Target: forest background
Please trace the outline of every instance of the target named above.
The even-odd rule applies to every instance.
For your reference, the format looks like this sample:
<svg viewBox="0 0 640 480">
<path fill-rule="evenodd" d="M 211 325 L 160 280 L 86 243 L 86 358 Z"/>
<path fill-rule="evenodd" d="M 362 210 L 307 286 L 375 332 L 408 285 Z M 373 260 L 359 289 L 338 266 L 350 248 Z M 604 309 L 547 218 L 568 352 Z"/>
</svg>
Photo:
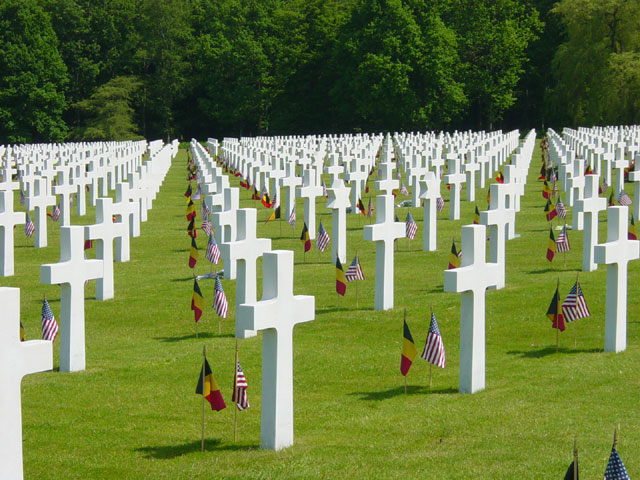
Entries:
<svg viewBox="0 0 640 480">
<path fill-rule="evenodd" d="M 142 138 L 182 139 L 233 136 L 321 134 L 358 132 L 536 128 L 640 123 L 640 0 L 263 0 L 0 0 L 0 143 L 115 140 Z"/>
</svg>

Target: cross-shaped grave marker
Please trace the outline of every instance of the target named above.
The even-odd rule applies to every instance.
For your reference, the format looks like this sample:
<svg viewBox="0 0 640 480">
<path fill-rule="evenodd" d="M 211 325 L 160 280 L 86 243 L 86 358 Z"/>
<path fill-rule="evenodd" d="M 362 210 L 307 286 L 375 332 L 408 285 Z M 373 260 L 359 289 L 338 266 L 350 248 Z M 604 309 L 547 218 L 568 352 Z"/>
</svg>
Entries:
<svg viewBox="0 0 640 480">
<path fill-rule="evenodd" d="M 344 179 L 350 182 L 351 193 L 351 213 L 356 215 L 361 213 L 358 207 L 358 202 L 361 198 L 361 192 L 368 175 L 368 170 L 365 164 L 358 160 L 354 159 L 352 163 L 353 170 L 348 170 L 346 164 L 345 167 Z"/>
<path fill-rule="evenodd" d="M 458 220 L 460 217 L 460 186 L 466 179 L 465 174 L 459 172 L 460 161 L 457 155 L 452 155 L 447 160 L 448 174 L 443 176 L 443 180 L 445 183 L 450 185 L 449 220 Z"/>
<path fill-rule="evenodd" d="M 40 284 L 61 284 L 60 303 L 60 371 L 71 372 L 85 369 L 85 336 L 84 285 L 86 280 L 101 278 L 103 274 L 103 261 L 97 259 L 85 260 L 84 255 L 84 228 L 80 226 L 60 227 L 60 262 L 55 264 L 45 264 L 40 266 Z"/>
<path fill-rule="evenodd" d="M 51 205 L 55 205 L 56 198 L 48 193 L 48 180 L 41 178 L 36 178 L 34 182 L 33 192 L 27 197 L 25 203 L 26 209 L 30 211 L 35 209 L 34 223 L 35 227 L 34 247 L 38 248 L 42 248 L 47 246 L 47 206 Z"/>
<path fill-rule="evenodd" d="M 239 189 L 235 187 L 226 187 L 223 192 L 224 198 L 223 206 L 221 211 L 212 214 L 212 225 L 220 242 L 229 242 L 235 239 L 236 229 L 236 212 L 239 207 Z M 225 277 L 228 278 L 235 278 L 235 274 L 233 277 Z M 225 274 L 227 269 L 225 267 Z"/>
<path fill-rule="evenodd" d="M 338 257 L 341 263 L 346 262 L 346 244 L 347 240 L 346 229 L 346 209 L 349 205 L 349 189 L 339 183 L 336 187 L 327 189 L 329 197 L 326 204 L 326 208 L 332 210 L 332 228 L 331 251 L 332 263 L 335 264 Z"/>
<path fill-rule="evenodd" d="M 420 182 L 420 198 L 424 200 L 423 211 L 423 238 L 422 251 L 434 251 L 437 247 L 437 222 L 436 203 L 438 198 L 440 198 L 440 180 L 434 172 L 428 171 Z"/>
<path fill-rule="evenodd" d="M 293 368 L 292 335 L 294 326 L 299 323 L 313 321 L 315 313 L 315 300 L 314 296 L 293 295 L 293 252 L 281 250 L 263 253 L 263 291 L 261 301 L 238 306 L 237 319 L 242 330 L 262 330 L 262 365 L 261 448 L 278 450 L 293 445 Z"/>
<path fill-rule="evenodd" d="M 395 179 L 393 175 L 394 164 L 391 161 L 387 162 L 381 161 L 378 166 L 378 171 L 380 175 L 380 179 L 374 182 L 375 189 L 382 191 L 386 195 L 391 195 L 394 189 L 397 189 L 399 186 L 399 180 Z"/>
<path fill-rule="evenodd" d="M 507 225 L 511 223 L 515 222 L 515 209 L 506 207 L 506 194 L 508 187 L 503 184 L 492 184 L 490 187 L 490 203 L 489 210 L 480 212 L 480 223 L 488 227 L 489 235 L 489 262 L 500 265 L 501 275 L 497 280 L 495 289 L 500 289 L 504 287 L 505 281 L 505 247 L 507 235 Z"/>
<path fill-rule="evenodd" d="M 297 187 L 302 185 L 302 178 L 297 176 L 296 175 L 296 168 L 294 162 L 288 162 L 285 166 L 285 176 L 279 180 L 280 186 L 284 187 L 285 193 L 283 205 L 281 211 L 284 218 L 288 218 L 288 216 L 295 205 L 295 192 Z"/>
<path fill-rule="evenodd" d="M 317 184 L 314 169 L 310 168 L 304 171 L 303 180 L 303 186 L 297 189 L 296 196 L 304 198 L 304 220 L 306 223 L 310 240 L 315 239 L 316 232 L 315 221 L 315 202 L 316 197 L 322 196 L 323 192 L 322 187 Z M 285 214 L 288 215 L 290 211 Z"/>
<path fill-rule="evenodd" d="M 463 252 L 460 268 L 444 271 L 444 292 L 461 292 L 460 313 L 460 336 L 459 389 L 460 393 L 474 393 L 485 388 L 485 293 L 487 288 L 497 285 L 502 275 L 499 264 L 485 262 L 486 227 L 482 225 L 466 225 L 461 227 L 461 248 Z"/>
<path fill-rule="evenodd" d="M 629 181 L 633 182 L 634 186 L 633 209 L 633 215 L 634 219 L 638 219 L 640 215 L 640 154 L 635 154 L 634 170 L 629 173 Z"/>
<path fill-rule="evenodd" d="M 3 478 L 14 480 L 23 479 L 21 401 L 21 390 L 20 385 L 23 377 L 28 374 L 51 370 L 53 365 L 52 342 L 44 340 L 34 340 L 21 342 L 19 337 L 20 315 L 20 288 L 0 287 L 0 304 L 4 310 L 0 323 L 0 423 L 2 430 L 0 437 L 0 464 Z"/>
<path fill-rule="evenodd" d="M 607 208 L 607 243 L 594 246 L 595 263 L 607 265 L 606 280 L 605 333 L 604 350 L 608 352 L 619 352 L 626 349 L 627 297 L 627 284 L 628 262 L 640 258 L 640 240 L 628 240 L 628 206 L 615 206 Z"/>
<path fill-rule="evenodd" d="M 60 206 L 60 212 L 59 223 L 61 227 L 71 225 L 70 216 L 70 205 L 69 200 L 72 194 L 76 192 L 76 187 L 71 184 L 69 173 L 70 167 L 61 167 L 57 175 L 57 183 L 52 190 L 54 195 L 58 195 L 61 197 Z"/>
<path fill-rule="evenodd" d="M 594 174 L 585 176 L 585 183 L 584 198 L 576 201 L 574 207 L 583 212 L 584 218 L 583 240 L 582 267 L 582 271 L 592 271 L 597 269 L 597 265 L 594 260 L 594 247 L 598 242 L 598 213 L 607 208 L 607 199 L 599 197 L 598 191 L 599 187 L 599 175 Z"/>
<path fill-rule="evenodd" d="M 26 220 L 24 212 L 15 212 L 13 208 L 13 190 L 0 190 L 0 276 L 10 276 L 14 275 L 14 226 L 18 224 L 24 224 Z"/>
<path fill-rule="evenodd" d="M 466 200 L 471 202 L 475 200 L 475 180 L 476 176 L 475 172 L 480 170 L 480 165 L 473 160 L 474 156 L 473 156 L 470 151 L 469 156 L 470 157 L 467 161 L 463 166 L 464 171 L 466 176 Z"/>
<path fill-rule="evenodd" d="M 583 199 L 583 190 L 585 185 L 584 164 L 584 160 L 579 159 L 574 161 L 574 175 L 568 181 L 569 188 L 568 186 L 567 196 L 571 198 L 569 204 L 573 206 L 572 211 L 572 230 L 583 230 L 583 213 L 579 205 L 577 205 L 577 201 Z"/>
</svg>

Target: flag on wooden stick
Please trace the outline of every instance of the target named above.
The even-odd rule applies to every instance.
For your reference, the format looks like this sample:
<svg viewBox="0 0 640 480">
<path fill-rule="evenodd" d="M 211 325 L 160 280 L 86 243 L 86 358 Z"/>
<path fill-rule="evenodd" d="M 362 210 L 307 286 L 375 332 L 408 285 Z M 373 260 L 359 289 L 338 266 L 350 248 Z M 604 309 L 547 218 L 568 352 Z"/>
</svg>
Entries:
<svg viewBox="0 0 640 480">
<path fill-rule="evenodd" d="M 204 357 L 203 362 L 195 393 L 203 396 L 210 404 L 212 410 L 219 411 L 227 407 L 222 396 L 220 390 L 214 377 L 206 357 Z"/>
<path fill-rule="evenodd" d="M 246 391 L 248 386 L 244 373 L 238 361 L 237 364 L 236 373 L 234 379 L 234 387 L 232 397 L 232 401 L 235 402 L 237 409 L 240 411 L 250 407 L 247 397 Z"/>
<path fill-rule="evenodd" d="M 546 314 L 548 318 L 552 321 L 552 328 L 557 329 L 561 331 L 565 331 L 564 317 L 562 311 L 561 304 L 559 300 L 559 296 L 558 285 L 555 292 Z"/>
<path fill-rule="evenodd" d="M 52 342 L 54 341 L 58 333 L 58 326 L 54 316 L 48 303 L 45 297 L 43 303 L 41 315 L 41 332 L 43 340 L 48 340 Z"/>
<path fill-rule="evenodd" d="M 402 375 L 406 376 L 413 361 L 413 360 L 417 354 L 417 350 L 413 339 L 408 326 L 405 319 L 403 322 L 403 338 L 401 360 L 400 370 Z"/>
<path fill-rule="evenodd" d="M 445 351 L 441 336 L 436 319 L 435 315 L 432 311 L 431 316 L 430 324 L 423 351 L 421 357 L 429 363 L 441 368 L 445 369 Z"/>
</svg>

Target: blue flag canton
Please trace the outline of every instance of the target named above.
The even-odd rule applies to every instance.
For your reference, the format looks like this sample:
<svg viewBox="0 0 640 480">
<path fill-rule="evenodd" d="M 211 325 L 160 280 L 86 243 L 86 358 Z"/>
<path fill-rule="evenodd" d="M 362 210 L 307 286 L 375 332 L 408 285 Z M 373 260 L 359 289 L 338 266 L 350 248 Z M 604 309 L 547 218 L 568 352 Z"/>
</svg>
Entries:
<svg viewBox="0 0 640 480">
<path fill-rule="evenodd" d="M 429 329 L 429 332 L 439 336 L 441 336 L 436 319 L 434 312 L 433 314 L 432 312 L 431 317 Z"/>
<path fill-rule="evenodd" d="M 623 464 L 617 452 L 614 447 L 611 452 L 604 476 L 604 480 L 629 480 L 629 477 Z"/>
</svg>

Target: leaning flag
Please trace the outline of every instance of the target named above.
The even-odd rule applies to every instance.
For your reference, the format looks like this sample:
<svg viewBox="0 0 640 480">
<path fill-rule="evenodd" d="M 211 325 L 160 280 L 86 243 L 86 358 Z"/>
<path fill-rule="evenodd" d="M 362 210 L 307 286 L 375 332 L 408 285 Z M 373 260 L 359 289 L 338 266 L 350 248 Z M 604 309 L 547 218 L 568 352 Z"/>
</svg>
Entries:
<svg viewBox="0 0 640 480">
<path fill-rule="evenodd" d="M 556 252 L 560 253 L 562 252 L 566 252 L 570 250 L 570 244 L 568 239 L 568 235 L 566 229 L 566 225 L 564 225 L 556 240 Z"/>
<path fill-rule="evenodd" d="M 61 214 L 59 206 L 57 204 L 53 206 L 53 207 L 51 215 L 51 219 L 55 222 L 57 222 Z"/>
<path fill-rule="evenodd" d="M 608 206 L 614 206 L 614 195 L 613 191 L 612 191 L 609 197 L 608 204 Z"/>
<path fill-rule="evenodd" d="M 41 332 L 43 340 L 48 340 L 52 342 L 54 341 L 58 333 L 58 326 L 53 314 L 48 303 L 46 299 L 44 299 L 42 308 L 41 317 Z"/>
<path fill-rule="evenodd" d="M 359 198 L 357 203 L 357 207 L 362 214 L 365 215 L 366 215 L 366 213 L 364 205 L 361 198 Z"/>
<path fill-rule="evenodd" d="M 374 208 L 372 204 L 371 197 L 369 197 L 369 198 L 366 215 L 367 217 L 371 218 L 373 214 L 374 210 Z"/>
<path fill-rule="evenodd" d="M 445 203 L 443 198 L 442 197 L 438 197 L 436 200 L 436 210 L 439 212 L 443 210 Z"/>
<path fill-rule="evenodd" d="M 564 219 L 566 216 L 566 211 L 562 202 L 560 198 L 559 197 L 555 207 L 555 209 L 556 213 L 559 218 Z"/>
<path fill-rule="evenodd" d="M 339 258 L 336 258 L 336 291 L 339 295 L 344 296 L 346 291 L 346 283 L 345 274 Z"/>
<path fill-rule="evenodd" d="M 408 326 L 405 319 L 403 322 L 403 339 L 400 370 L 402 375 L 406 376 L 413 361 L 413 360 L 417 354 L 417 350 Z"/>
<path fill-rule="evenodd" d="M 590 315 L 583 293 L 577 280 L 562 304 L 562 312 L 567 322 L 571 322 L 578 319 L 589 317 Z"/>
<path fill-rule="evenodd" d="M 628 230 L 628 239 L 631 240 L 637 240 L 637 236 L 635 231 L 635 227 L 633 215 L 632 214 L 630 224 Z"/>
<path fill-rule="evenodd" d="M 191 220 L 195 218 L 196 217 L 196 213 L 195 206 L 190 196 L 187 206 L 186 211 L 186 216 L 187 220 Z"/>
<path fill-rule="evenodd" d="M 460 260 L 458 251 L 456 249 L 455 243 L 452 239 L 452 245 L 449 260 L 448 269 L 460 268 Z"/>
<path fill-rule="evenodd" d="M 549 319 L 553 322 L 551 327 L 561 330 L 559 331 L 564 331 L 565 328 L 561 305 L 559 300 L 559 296 L 558 287 L 557 287 L 552 300 L 549 306 L 546 314 Z"/>
<path fill-rule="evenodd" d="M 195 219 L 191 219 L 191 221 L 189 222 L 187 231 L 189 236 L 193 238 L 196 238 L 197 234 L 195 226 Z"/>
<path fill-rule="evenodd" d="M 410 212 L 407 212 L 407 216 L 405 220 L 406 236 L 410 239 L 408 240 L 413 240 L 415 237 L 417 230 L 417 225 Z"/>
<path fill-rule="evenodd" d="M 409 194 L 409 193 L 406 187 L 402 181 L 399 193 L 404 196 L 408 196 Z"/>
<path fill-rule="evenodd" d="M 304 246 L 304 252 L 306 252 L 310 250 L 311 246 L 310 237 L 309 238 L 308 228 L 306 224 L 306 222 L 304 222 L 304 224 L 302 232 L 300 237 L 300 241 L 303 242 Z"/>
<path fill-rule="evenodd" d="M 589 165 L 587 165 L 586 169 L 585 167 L 584 175 L 591 175 L 593 174 L 593 170 L 591 166 Z"/>
<path fill-rule="evenodd" d="M 188 198 L 191 197 L 192 193 L 192 187 L 190 182 L 186 191 L 185 190 L 184 196 Z"/>
<path fill-rule="evenodd" d="M 240 411 L 250 407 L 247 397 L 246 391 L 248 386 L 244 373 L 238 361 L 237 364 L 236 373 L 234 379 L 234 387 L 232 397 L 232 401 L 236 403 L 236 408 Z"/>
<path fill-rule="evenodd" d="M 207 218 L 210 212 L 210 211 L 207 204 L 205 200 L 203 200 L 201 206 L 201 214 L 202 218 Z"/>
<path fill-rule="evenodd" d="M 199 256 L 198 249 L 195 240 L 195 238 L 192 238 L 191 243 L 189 259 L 188 263 L 189 267 L 193 269 L 195 267 L 197 260 Z"/>
<path fill-rule="evenodd" d="M 552 228 L 550 228 L 550 229 L 547 252 L 546 253 L 546 257 L 549 262 L 552 262 L 553 259 L 556 251 L 556 242 L 554 237 Z"/>
<path fill-rule="evenodd" d="M 207 360 L 205 356 L 204 361 L 204 365 L 201 369 L 200 374 L 195 393 L 198 394 L 203 395 L 206 400 L 210 403 L 212 411 L 213 410 L 219 411 L 227 407 L 225 403 Z"/>
<path fill-rule="evenodd" d="M 579 477 L 579 471 L 578 467 L 577 458 L 575 460 L 571 462 L 568 468 L 564 477 L 564 480 L 572 480 L 576 479 L 577 480 Z M 575 476 L 574 473 L 574 467 L 575 469 Z"/>
<path fill-rule="evenodd" d="M 204 309 L 204 299 L 198 285 L 197 280 L 194 279 L 194 284 L 192 297 L 191 308 L 194 312 L 195 323 L 197 323 L 201 316 Z"/>
<path fill-rule="evenodd" d="M 632 201 L 626 192 L 622 191 L 621 191 L 619 195 L 617 200 L 619 204 L 624 206 L 628 206 L 632 204 Z"/>
<path fill-rule="evenodd" d="M 292 228 L 295 226 L 295 221 L 296 217 L 295 212 L 295 206 L 293 206 L 290 214 L 288 220 L 288 222 Z"/>
<path fill-rule="evenodd" d="M 35 231 L 35 226 L 28 213 L 27 211 L 26 216 L 26 218 L 24 226 L 24 233 L 27 238 L 31 237 Z"/>
<path fill-rule="evenodd" d="M 496 182 L 503 184 L 504 182 L 504 176 L 502 172 L 498 172 L 498 174 L 496 178 Z"/>
<path fill-rule="evenodd" d="M 210 221 L 208 220 L 204 220 L 201 225 L 201 228 L 205 234 L 205 236 L 206 234 L 208 237 L 212 230 L 212 225 Z"/>
<path fill-rule="evenodd" d="M 345 273 L 345 280 L 348 282 L 355 280 L 364 280 L 363 274 L 357 254 L 353 259 L 351 263 L 348 267 Z"/>
<path fill-rule="evenodd" d="M 268 192 L 264 191 L 261 196 L 261 202 L 265 208 L 271 208 L 272 205 Z"/>
<path fill-rule="evenodd" d="M 551 188 L 546 180 L 544 180 L 542 191 L 542 197 L 546 199 L 549 199 L 552 191 Z"/>
<path fill-rule="evenodd" d="M 550 200 L 547 200 L 547 203 L 544 209 L 547 221 L 551 221 L 554 217 L 556 217 L 557 213 L 553 205 Z"/>
<path fill-rule="evenodd" d="M 206 251 L 205 258 L 209 261 L 214 264 L 218 264 L 221 254 L 219 248 L 216 243 L 212 233 L 210 233 Z"/>
<path fill-rule="evenodd" d="M 620 458 L 617 452 L 614 444 L 612 448 L 608 462 L 605 471 L 604 476 L 604 480 L 629 480 L 629 477 L 627 473 L 623 463 Z"/>
<path fill-rule="evenodd" d="M 20 341 L 23 342 L 25 341 L 25 334 L 24 327 L 21 321 L 20 323 Z"/>
<path fill-rule="evenodd" d="M 330 240 L 330 238 L 328 234 L 324 228 L 321 221 L 320 222 L 315 243 L 316 247 L 320 252 L 324 252 Z"/>
<path fill-rule="evenodd" d="M 423 351 L 421 357 L 429 363 L 441 368 L 445 369 L 445 351 L 441 336 L 436 319 L 435 315 L 432 311 L 431 316 L 430 324 Z"/>
<path fill-rule="evenodd" d="M 198 184 L 195 192 L 193 193 L 192 198 L 194 200 L 200 200 L 201 198 L 201 193 L 200 184 Z"/>
<path fill-rule="evenodd" d="M 228 310 L 228 305 L 226 297 L 220 281 L 218 276 L 216 276 L 214 291 L 214 297 L 212 306 L 217 315 L 222 318 L 226 318 Z"/>
<path fill-rule="evenodd" d="M 476 204 L 475 209 L 473 223 L 473 224 L 477 225 L 480 224 L 480 214 L 477 206 Z"/>
<path fill-rule="evenodd" d="M 270 221 L 281 218 L 281 210 L 280 206 L 277 206 L 272 212 L 265 222 L 265 224 L 269 222 Z"/>
</svg>

